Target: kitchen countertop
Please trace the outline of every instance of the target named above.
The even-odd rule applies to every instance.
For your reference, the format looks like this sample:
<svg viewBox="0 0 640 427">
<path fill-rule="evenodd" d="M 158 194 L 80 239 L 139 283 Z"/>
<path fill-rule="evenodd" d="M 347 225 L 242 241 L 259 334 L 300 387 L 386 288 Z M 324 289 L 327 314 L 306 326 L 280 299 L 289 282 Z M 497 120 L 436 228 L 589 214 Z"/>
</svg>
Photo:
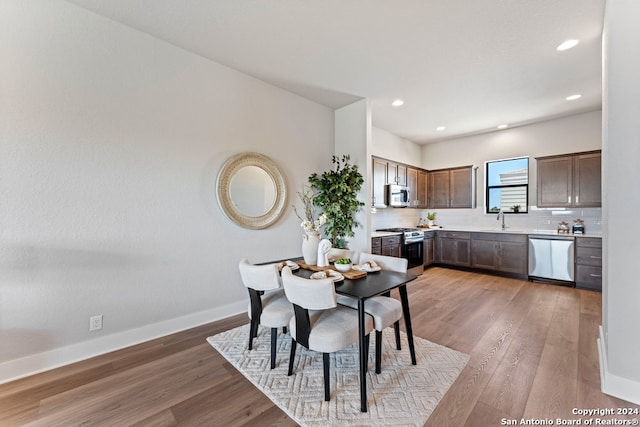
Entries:
<svg viewBox="0 0 640 427">
<path fill-rule="evenodd" d="M 403 233 L 399 232 L 395 232 L 381 231 L 374 231 L 371 233 L 371 237 L 382 237 L 396 235 L 400 235 Z"/>
<path fill-rule="evenodd" d="M 420 228 L 426 233 L 437 231 L 454 231 L 475 232 L 498 233 L 518 234 L 537 235 L 555 235 L 567 237 L 588 237 L 601 238 L 602 234 L 599 232 L 594 232 L 582 234 L 558 234 L 556 230 L 542 229 L 519 229 L 506 227 L 508 228 L 504 232 L 499 228 L 466 227 L 464 226 L 450 226 L 452 227 L 434 228 L 436 229 Z M 379 237 L 402 234 L 398 232 L 391 232 L 373 231 L 370 237 Z"/>
</svg>

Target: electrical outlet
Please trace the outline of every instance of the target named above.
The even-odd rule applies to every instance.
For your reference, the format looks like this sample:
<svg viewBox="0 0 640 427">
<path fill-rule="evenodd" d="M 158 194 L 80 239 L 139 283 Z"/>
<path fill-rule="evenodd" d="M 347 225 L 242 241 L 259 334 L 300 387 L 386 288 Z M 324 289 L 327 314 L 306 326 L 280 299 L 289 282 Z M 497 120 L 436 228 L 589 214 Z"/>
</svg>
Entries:
<svg viewBox="0 0 640 427">
<path fill-rule="evenodd" d="M 98 315 L 90 317 L 89 322 L 89 331 L 94 331 L 101 330 L 102 328 L 103 316 L 101 315 Z"/>
</svg>

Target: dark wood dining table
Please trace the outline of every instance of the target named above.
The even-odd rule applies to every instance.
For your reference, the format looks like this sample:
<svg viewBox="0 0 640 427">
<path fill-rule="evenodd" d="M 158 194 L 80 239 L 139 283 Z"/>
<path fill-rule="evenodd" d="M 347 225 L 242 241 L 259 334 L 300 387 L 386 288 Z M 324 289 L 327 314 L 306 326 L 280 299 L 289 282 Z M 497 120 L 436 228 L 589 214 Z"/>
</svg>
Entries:
<svg viewBox="0 0 640 427">
<path fill-rule="evenodd" d="M 336 283 L 335 289 L 337 294 L 349 296 L 358 299 L 359 339 L 360 389 L 361 397 L 361 412 L 367 412 L 367 391 L 366 374 L 368 369 L 365 330 L 365 310 L 366 300 L 372 297 L 385 294 L 394 289 L 398 288 L 402 306 L 406 332 L 412 364 L 416 365 L 416 358 L 406 284 L 416 279 L 416 275 L 385 270 L 368 273 L 365 277 L 354 279 L 345 279 Z M 301 268 L 293 273 L 303 277 L 309 278 L 313 271 Z"/>
</svg>

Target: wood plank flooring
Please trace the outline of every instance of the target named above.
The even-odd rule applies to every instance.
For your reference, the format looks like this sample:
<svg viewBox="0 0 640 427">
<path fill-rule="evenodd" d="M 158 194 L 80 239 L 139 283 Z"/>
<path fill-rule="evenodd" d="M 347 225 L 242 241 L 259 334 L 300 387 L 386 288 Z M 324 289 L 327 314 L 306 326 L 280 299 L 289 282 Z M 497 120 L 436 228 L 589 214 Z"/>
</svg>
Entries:
<svg viewBox="0 0 640 427">
<path fill-rule="evenodd" d="M 469 354 L 471 360 L 428 420 L 425 426 L 500 426 L 502 419 L 579 419 L 570 413 L 573 408 L 606 408 L 639 407 L 601 393 L 596 341 L 601 318 L 601 295 L 595 292 L 441 268 L 431 268 L 408 287 L 415 335 Z M 123 426 L 127 425 L 144 426 L 290 426 L 296 424 L 248 381 L 205 341 L 206 337 L 249 322 L 243 314 L 0 386 L 0 426 Z M 279 354 L 280 363 L 286 363 L 287 355 Z"/>
</svg>

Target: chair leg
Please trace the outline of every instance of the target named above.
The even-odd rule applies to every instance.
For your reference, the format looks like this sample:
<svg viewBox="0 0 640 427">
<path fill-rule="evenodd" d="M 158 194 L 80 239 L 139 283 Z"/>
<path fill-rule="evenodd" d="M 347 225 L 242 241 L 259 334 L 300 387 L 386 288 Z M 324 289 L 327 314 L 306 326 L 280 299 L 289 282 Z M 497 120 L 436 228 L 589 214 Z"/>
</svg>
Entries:
<svg viewBox="0 0 640 427">
<path fill-rule="evenodd" d="M 296 342 L 292 337 L 291 344 L 291 348 L 289 361 L 288 376 L 291 376 L 293 371 L 293 365 L 296 349 Z"/>
<path fill-rule="evenodd" d="M 382 340 L 382 332 L 376 330 L 376 355 L 375 353 L 376 360 L 375 364 L 376 362 L 375 370 L 376 374 L 380 374 L 381 372 L 381 362 Z"/>
<path fill-rule="evenodd" d="M 257 322 L 252 321 L 250 325 L 249 344 L 248 346 L 249 350 L 252 350 L 252 345 L 253 339 L 256 335 L 257 337 L 257 330 L 258 326 Z"/>
<path fill-rule="evenodd" d="M 396 321 L 394 324 L 394 329 L 396 342 L 396 346 L 397 350 L 401 350 L 400 331 L 400 326 L 399 321 Z"/>
<path fill-rule="evenodd" d="M 277 337 L 277 328 L 271 328 L 271 369 L 275 368 L 276 357 Z"/>
<path fill-rule="evenodd" d="M 323 363 L 324 377 L 324 381 L 325 401 L 330 401 L 330 378 L 329 374 L 330 368 L 330 353 L 323 353 Z"/>
</svg>

